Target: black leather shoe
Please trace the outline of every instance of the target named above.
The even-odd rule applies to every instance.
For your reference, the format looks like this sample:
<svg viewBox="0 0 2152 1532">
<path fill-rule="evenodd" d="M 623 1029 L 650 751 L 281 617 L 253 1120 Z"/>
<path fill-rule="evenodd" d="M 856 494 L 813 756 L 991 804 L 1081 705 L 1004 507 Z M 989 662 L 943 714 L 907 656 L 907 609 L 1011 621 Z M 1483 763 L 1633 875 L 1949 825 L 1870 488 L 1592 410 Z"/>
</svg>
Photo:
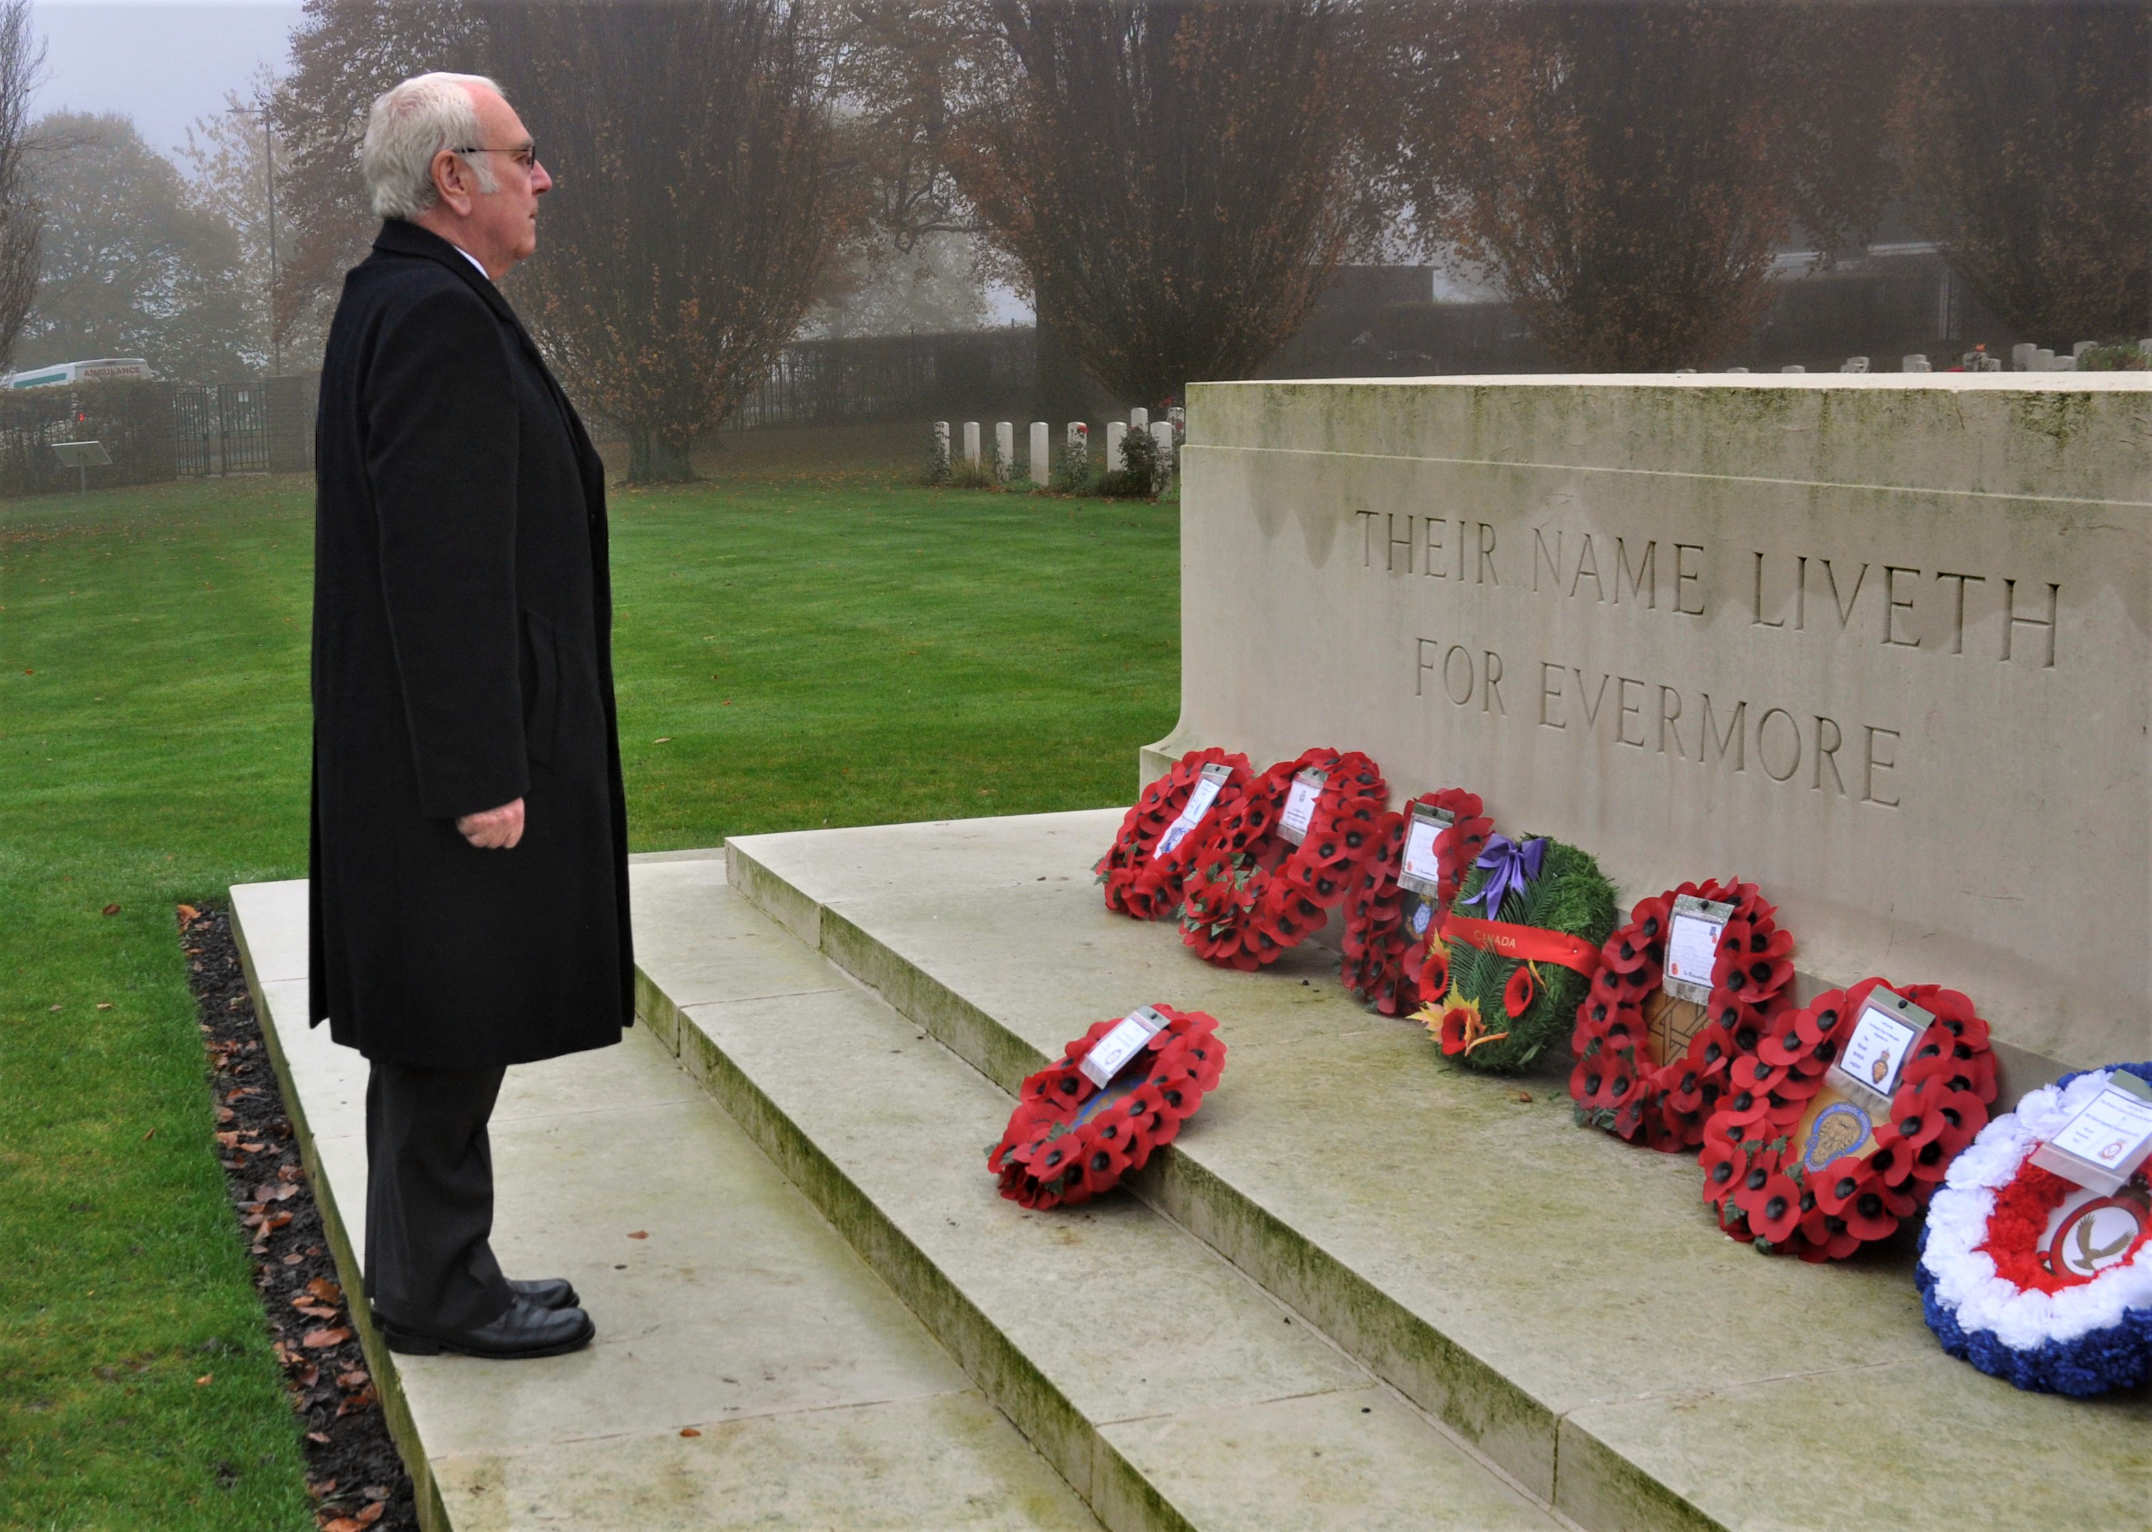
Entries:
<svg viewBox="0 0 2152 1532">
<path fill-rule="evenodd" d="M 547 1357 L 575 1351 L 588 1344 L 595 1335 L 595 1324 L 581 1308 L 542 1309 L 518 1299 L 503 1316 L 485 1325 L 458 1331 L 426 1331 L 382 1321 L 381 1332 L 390 1350 L 401 1354 L 431 1355 L 445 1352 L 492 1359 L 518 1359 Z"/>
<path fill-rule="evenodd" d="M 580 1300 L 569 1279 L 555 1277 L 540 1279 L 518 1280 L 510 1279 L 509 1285 L 517 1298 L 539 1309 L 559 1309 L 578 1306 Z"/>
</svg>

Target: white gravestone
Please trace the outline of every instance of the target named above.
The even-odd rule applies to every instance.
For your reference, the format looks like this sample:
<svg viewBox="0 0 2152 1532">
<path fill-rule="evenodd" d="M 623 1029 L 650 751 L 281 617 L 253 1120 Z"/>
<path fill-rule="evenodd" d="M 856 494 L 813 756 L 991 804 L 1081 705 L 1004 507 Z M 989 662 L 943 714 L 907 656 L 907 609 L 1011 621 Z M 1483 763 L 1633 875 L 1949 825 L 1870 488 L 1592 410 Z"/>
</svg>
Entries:
<svg viewBox="0 0 2152 1532">
<path fill-rule="evenodd" d="M 1128 424 L 1131 429 L 1146 429 L 1149 424 L 1149 417 L 1147 409 L 1143 407 L 1135 407 L 1130 410 Z"/>
<path fill-rule="evenodd" d="M 2038 349 L 2034 343 L 2023 342 L 2012 345 L 2010 356 L 2011 371 L 2034 371 L 2034 356 Z"/>
<path fill-rule="evenodd" d="M 974 421 L 966 421 L 963 427 L 963 449 L 966 462 L 972 469 L 980 467 L 981 449 L 981 434 L 979 422 Z"/>
<path fill-rule="evenodd" d="M 951 427 L 949 421 L 935 421 L 933 427 L 933 466 L 938 477 L 946 478 L 951 468 Z"/>
<path fill-rule="evenodd" d="M 1867 355 L 1848 357 L 1841 365 L 1839 372 L 1850 374 L 1864 374 L 1870 371 L 1870 359 Z"/>
<path fill-rule="evenodd" d="M 2075 1067 L 2144 1056 L 2152 998 L 2152 689 L 2152 504 L 2143 459 L 2152 431 L 2152 373 L 1938 374 L 1743 378 L 1476 378 L 1193 384 L 1181 473 L 1181 612 L 1184 665 L 1179 723 L 1146 757 L 1145 782 L 1189 748 L 1218 745 L 1267 762 L 1348 737 L 1382 764 L 1395 800 L 1450 784 L 1482 794 L 1494 821 L 1569 840 L 1593 852 L 1629 902 L 1722 868 L 1761 884 L 1798 940 L 1804 983 L 1850 983 L 1871 974 L 1962 989 L 2037 1084 L 2028 1053 Z"/>
<path fill-rule="evenodd" d="M 1040 485 L 1048 484 L 1050 477 L 1049 454 L 1050 433 L 1047 422 L 1040 421 L 1029 424 L 1027 472 L 1031 482 Z"/>
<path fill-rule="evenodd" d="M 1118 421 L 1108 422 L 1106 446 L 1106 470 L 1110 472 L 1119 470 L 1122 465 L 1121 450 L 1128 428 L 1124 423 Z"/>
<path fill-rule="evenodd" d="M 1929 373 L 1932 369 L 1928 356 L 1924 354 L 1909 354 L 1901 357 L 1901 371 L 1908 373 Z"/>
<path fill-rule="evenodd" d="M 1164 420 L 1151 424 L 1149 431 L 1157 449 L 1159 468 L 1158 488 L 1161 492 L 1170 483 L 1174 473 L 1176 453 L 1173 427 L 1170 422 Z"/>
<path fill-rule="evenodd" d="M 1003 421 L 997 423 L 995 429 L 995 441 L 996 457 L 994 465 L 995 477 L 1002 482 L 1007 482 L 1014 472 L 1014 443 L 1013 422 Z"/>
</svg>

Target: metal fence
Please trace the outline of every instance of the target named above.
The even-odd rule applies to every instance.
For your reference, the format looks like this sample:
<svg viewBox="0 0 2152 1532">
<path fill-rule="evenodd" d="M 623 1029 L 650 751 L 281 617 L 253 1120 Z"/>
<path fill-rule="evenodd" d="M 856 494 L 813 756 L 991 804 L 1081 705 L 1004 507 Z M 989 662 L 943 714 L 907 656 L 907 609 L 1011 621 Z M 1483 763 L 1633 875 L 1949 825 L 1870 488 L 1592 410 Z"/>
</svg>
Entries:
<svg viewBox="0 0 2152 1532">
<path fill-rule="evenodd" d="M 173 395 L 174 466 L 179 477 L 202 477 L 270 471 L 271 465 L 271 433 L 266 388 L 258 383 L 176 388 Z"/>
</svg>

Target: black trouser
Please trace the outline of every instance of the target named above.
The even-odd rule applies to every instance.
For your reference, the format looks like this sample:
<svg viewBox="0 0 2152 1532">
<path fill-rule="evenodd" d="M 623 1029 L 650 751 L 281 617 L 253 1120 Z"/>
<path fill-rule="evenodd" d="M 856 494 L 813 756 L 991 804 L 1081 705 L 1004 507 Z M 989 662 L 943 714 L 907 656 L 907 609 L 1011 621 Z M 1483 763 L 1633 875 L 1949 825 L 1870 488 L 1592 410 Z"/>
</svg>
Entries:
<svg viewBox="0 0 2152 1532">
<path fill-rule="evenodd" d="M 505 1069 L 435 1069 L 371 1059 L 366 1102 L 368 1181 L 363 1267 L 366 1291 L 378 1314 L 393 1324 L 440 1332 L 486 1325 L 508 1311 L 513 1295 L 488 1244 L 493 1217 L 493 1180 L 487 1125 Z"/>
</svg>

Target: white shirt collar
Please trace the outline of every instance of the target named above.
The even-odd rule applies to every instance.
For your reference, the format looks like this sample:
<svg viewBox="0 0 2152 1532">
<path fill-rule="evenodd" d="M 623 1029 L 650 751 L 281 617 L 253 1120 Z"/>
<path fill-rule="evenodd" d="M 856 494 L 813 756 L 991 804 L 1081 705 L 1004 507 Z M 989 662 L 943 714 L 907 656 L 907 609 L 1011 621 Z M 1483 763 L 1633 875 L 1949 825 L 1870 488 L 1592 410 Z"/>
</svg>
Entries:
<svg viewBox="0 0 2152 1532">
<path fill-rule="evenodd" d="M 490 276 L 480 261 L 459 245 L 453 247 L 478 270 L 481 276 L 487 277 L 490 282 Z"/>
</svg>

